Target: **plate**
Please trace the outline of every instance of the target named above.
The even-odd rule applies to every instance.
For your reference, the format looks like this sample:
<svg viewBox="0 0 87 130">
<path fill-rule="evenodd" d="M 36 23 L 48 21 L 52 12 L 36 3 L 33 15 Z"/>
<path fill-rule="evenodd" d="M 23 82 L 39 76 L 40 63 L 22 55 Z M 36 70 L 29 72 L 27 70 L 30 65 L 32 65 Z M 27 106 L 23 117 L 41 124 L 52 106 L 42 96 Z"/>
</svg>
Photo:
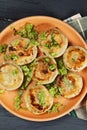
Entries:
<svg viewBox="0 0 87 130">
<path fill-rule="evenodd" d="M 31 113 L 27 110 L 19 109 L 21 110 L 16 111 L 14 108 L 14 97 L 16 96 L 17 92 L 18 91 L 13 91 L 7 92 L 7 91 L 3 94 L 0 95 L 0 102 L 3 107 L 10 112 L 16 116 L 21 118 L 24 119 L 34 121 L 48 121 L 56 119 L 61 117 L 67 114 L 75 108 L 81 101 L 84 97 L 87 92 L 87 68 L 86 68 L 79 73 L 82 76 L 84 85 L 82 90 L 80 94 L 74 98 L 70 99 L 66 99 L 62 97 L 58 98 L 57 101 L 60 101 L 66 107 L 62 108 L 59 112 L 46 113 L 41 115 L 35 115 Z M 58 19 L 46 16 L 34 16 L 30 17 L 24 18 L 13 23 L 12 26 L 13 26 L 17 29 L 18 29 L 24 25 L 26 23 L 31 23 L 37 26 L 38 24 L 39 26 L 37 27 L 42 29 L 40 30 L 43 31 L 50 28 L 55 27 L 57 27 L 62 30 L 62 32 L 66 35 L 68 39 L 70 44 L 72 45 L 76 45 L 84 47 L 86 50 L 87 48 L 87 47 L 84 41 L 80 35 L 70 26 L 62 21 Z M 15 36 L 13 34 L 11 27 L 11 25 L 8 26 L 8 27 L 3 30 L 0 34 L 0 43 L 9 43 Z"/>
</svg>

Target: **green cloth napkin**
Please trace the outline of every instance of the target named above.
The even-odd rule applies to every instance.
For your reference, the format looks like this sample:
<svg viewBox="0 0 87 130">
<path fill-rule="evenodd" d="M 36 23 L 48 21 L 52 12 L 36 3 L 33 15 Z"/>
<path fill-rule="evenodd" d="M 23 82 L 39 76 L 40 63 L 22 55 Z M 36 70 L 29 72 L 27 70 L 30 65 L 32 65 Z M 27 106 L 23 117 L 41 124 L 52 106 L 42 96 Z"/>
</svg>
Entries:
<svg viewBox="0 0 87 130">
<path fill-rule="evenodd" d="M 66 22 L 79 32 L 80 35 L 82 36 L 86 43 L 87 43 L 87 16 L 85 17 L 81 17 L 81 15 L 79 14 L 77 14 L 73 16 L 63 21 L 65 21 Z M 85 105 L 82 105 L 82 106 L 70 112 L 69 114 L 75 117 L 77 117 L 84 120 L 87 120 L 87 114 Z M 87 99 L 87 94 L 85 98 Z"/>
</svg>

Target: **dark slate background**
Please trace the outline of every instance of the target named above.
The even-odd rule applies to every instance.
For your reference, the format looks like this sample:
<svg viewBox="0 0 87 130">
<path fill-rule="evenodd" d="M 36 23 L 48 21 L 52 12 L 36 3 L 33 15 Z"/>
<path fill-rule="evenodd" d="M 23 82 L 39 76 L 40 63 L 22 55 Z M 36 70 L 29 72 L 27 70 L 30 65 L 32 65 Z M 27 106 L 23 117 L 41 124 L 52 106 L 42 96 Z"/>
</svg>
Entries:
<svg viewBox="0 0 87 130">
<path fill-rule="evenodd" d="M 14 21 L 24 17 L 36 15 L 45 15 L 54 17 L 58 18 L 62 20 L 71 16 L 77 13 L 81 13 L 82 16 L 86 16 L 87 14 L 87 0 L 0 0 L 0 31 L 1 31 L 8 25 Z M 87 121 L 84 121 L 68 115 L 56 120 L 47 122 L 37 122 L 27 121 L 19 118 L 6 111 L 3 107 L 0 106 L 0 130 L 74 130 L 87 130 Z"/>
</svg>

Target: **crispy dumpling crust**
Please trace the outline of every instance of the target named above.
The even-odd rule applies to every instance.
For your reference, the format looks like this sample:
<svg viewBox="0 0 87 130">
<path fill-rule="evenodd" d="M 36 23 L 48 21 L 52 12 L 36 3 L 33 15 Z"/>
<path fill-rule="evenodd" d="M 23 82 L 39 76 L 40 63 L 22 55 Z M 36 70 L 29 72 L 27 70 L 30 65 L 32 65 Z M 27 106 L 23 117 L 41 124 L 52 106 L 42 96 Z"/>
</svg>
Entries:
<svg viewBox="0 0 87 130">
<path fill-rule="evenodd" d="M 52 107 L 53 103 L 53 98 L 45 87 L 45 86 L 38 84 L 40 85 L 38 85 L 34 83 L 33 84 L 31 83 L 27 89 L 24 96 L 26 105 L 29 111 L 33 113 L 34 114 L 42 114 L 46 112 Z M 41 99 L 40 100 L 41 97 L 39 96 L 42 96 L 43 103 L 42 105 L 40 101 Z"/>
<path fill-rule="evenodd" d="M 41 84 L 46 84 L 50 83 L 54 81 L 58 74 L 58 71 L 56 61 L 51 57 L 45 56 L 41 56 L 43 57 L 39 57 L 36 62 L 35 67 L 34 73 L 33 80 L 39 82 Z M 50 68 L 50 67 L 55 67 L 52 71 Z M 48 60 L 50 61 L 45 61 Z"/>
<path fill-rule="evenodd" d="M 12 91 L 18 89 L 22 84 L 24 78 L 23 73 L 20 67 L 17 65 L 11 62 L 6 62 L 1 65 L 0 66 L 0 88 L 5 90 Z"/>
<path fill-rule="evenodd" d="M 66 98 L 73 98 L 78 95 L 79 95 L 79 94 L 81 91 L 83 86 L 83 82 L 82 77 L 78 74 L 73 72 L 69 72 L 66 76 L 59 76 L 57 79 L 57 83 L 56 81 L 58 88 L 59 86 L 59 88 L 61 95 L 65 97 Z"/>
<path fill-rule="evenodd" d="M 46 32 L 44 32 L 46 36 L 46 38 L 45 39 L 41 39 L 41 33 L 39 36 L 39 41 L 41 45 L 40 47 L 42 51 L 46 53 L 48 55 L 50 55 L 55 58 L 60 57 L 62 54 L 63 56 L 63 54 L 65 51 L 68 45 L 68 40 L 66 36 L 61 32 L 61 30 L 55 27 L 56 28 L 51 29 Z"/>
<path fill-rule="evenodd" d="M 76 72 L 76 71 L 80 71 L 86 67 L 87 65 L 87 50 L 86 50 L 83 48 L 79 46 L 69 46 L 65 52 L 63 56 L 63 60 L 65 65 L 68 70 Z"/>
<path fill-rule="evenodd" d="M 10 55 L 14 55 L 12 56 L 16 55 L 17 57 L 17 58 L 14 62 L 18 64 L 18 65 L 22 65 L 30 63 L 36 58 L 37 54 L 37 47 L 32 45 L 30 45 L 30 40 L 26 38 L 17 38 L 13 40 L 9 45 L 7 49 L 7 54 Z"/>
</svg>

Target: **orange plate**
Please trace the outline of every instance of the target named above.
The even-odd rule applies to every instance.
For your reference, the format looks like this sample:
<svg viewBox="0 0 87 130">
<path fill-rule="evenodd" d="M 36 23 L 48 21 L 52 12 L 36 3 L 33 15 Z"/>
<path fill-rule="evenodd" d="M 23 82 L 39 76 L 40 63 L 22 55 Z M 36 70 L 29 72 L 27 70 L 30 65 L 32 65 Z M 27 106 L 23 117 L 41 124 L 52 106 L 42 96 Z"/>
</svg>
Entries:
<svg viewBox="0 0 87 130">
<path fill-rule="evenodd" d="M 58 98 L 58 101 L 62 103 L 65 107 L 61 109 L 58 113 L 54 112 L 50 113 L 46 113 L 41 115 L 35 115 L 26 110 L 23 110 L 21 109 L 17 111 L 15 111 L 14 106 L 14 98 L 17 92 L 18 91 L 7 92 L 7 90 L 4 94 L 0 95 L 0 102 L 2 106 L 8 110 L 8 111 L 17 116 L 24 119 L 34 121 L 46 121 L 53 120 L 57 118 L 59 118 L 67 114 L 72 110 L 76 107 L 75 106 L 79 104 L 84 97 L 87 91 L 87 68 L 84 69 L 84 70 L 80 72 L 80 74 L 83 78 L 84 86 L 80 94 L 74 98 L 70 99 L 66 99 L 62 97 Z M 81 46 L 87 49 L 87 47 L 84 41 L 80 35 L 71 27 L 67 24 L 55 18 L 44 16 L 33 16 L 35 17 L 30 17 L 24 18 L 13 23 L 13 26 L 17 29 L 18 29 L 23 26 L 23 25 L 27 23 L 31 23 L 37 26 L 37 28 L 39 31 L 43 31 L 49 28 L 56 27 L 57 27 L 62 30 L 62 31 L 68 38 L 70 44 L 72 45 L 76 45 Z M 0 43 L 8 43 L 12 40 L 13 40 L 15 36 L 13 35 L 13 31 L 11 29 L 11 25 L 9 26 L 1 32 L 0 37 Z M 1 63 L 1 58 L 0 61 Z"/>
</svg>

